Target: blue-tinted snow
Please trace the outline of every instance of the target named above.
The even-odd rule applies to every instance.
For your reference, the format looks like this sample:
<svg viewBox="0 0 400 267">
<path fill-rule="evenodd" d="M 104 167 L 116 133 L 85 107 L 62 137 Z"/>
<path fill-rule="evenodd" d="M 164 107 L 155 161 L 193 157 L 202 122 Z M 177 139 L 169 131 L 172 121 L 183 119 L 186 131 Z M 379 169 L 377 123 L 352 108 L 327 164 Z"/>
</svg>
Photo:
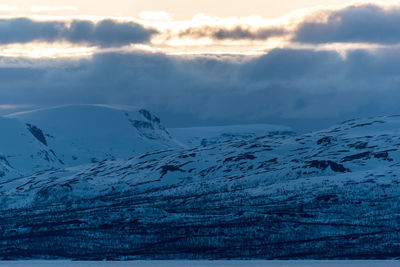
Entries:
<svg viewBox="0 0 400 267">
<path fill-rule="evenodd" d="M 75 261 L 77 262 L 65 261 L 19 261 L 1 262 L 0 260 L 0 266 L 3 267 L 56 267 L 124 267 L 138 266 L 143 267 L 265 267 L 289 267 L 293 266 L 300 267 L 333 267 L 337 266 L 354 267 L 383 267 L 400 266 L 400 261 L 141 261 L 119 262 L 83 262 Z"/>
</svg>

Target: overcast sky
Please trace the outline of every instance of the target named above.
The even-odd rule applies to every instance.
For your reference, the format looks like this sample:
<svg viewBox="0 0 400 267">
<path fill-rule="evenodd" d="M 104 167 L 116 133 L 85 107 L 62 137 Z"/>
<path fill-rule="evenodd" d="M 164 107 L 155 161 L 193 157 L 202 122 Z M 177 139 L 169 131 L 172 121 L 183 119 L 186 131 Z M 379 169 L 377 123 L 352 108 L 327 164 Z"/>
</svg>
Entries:
<svg viewBox="0 0 400 267">
<path fill-rule="evenodd" d="M 249 123 L 275 123 L 287 124 L 301 130 L 316 129 L 344 119 L 356 117 L 400 114 L 400 27 L 400 4 L 387 1 L 350 3 L 346 1 L 278 1 L 231 1 L 202 1 L 198 6 L 189 1 L 166 0 L 162 1 L 133 1 L 117 0 L 103 4 L 98 1 L 6 1 L 0 3 L 0 113 L 4 114 L 23 108 L 81 103 L 100 103 L 133 105 L 148 108 L 160 116 L 167 126 L 184 126 L 212 124 Z"/>
</svg>

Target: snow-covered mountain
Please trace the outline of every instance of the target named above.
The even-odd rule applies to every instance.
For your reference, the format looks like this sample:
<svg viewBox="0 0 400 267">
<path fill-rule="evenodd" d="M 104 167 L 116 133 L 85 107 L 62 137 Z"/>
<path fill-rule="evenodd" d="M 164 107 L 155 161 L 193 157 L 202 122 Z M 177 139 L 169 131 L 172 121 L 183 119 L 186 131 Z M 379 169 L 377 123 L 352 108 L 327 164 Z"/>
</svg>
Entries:
<svg viewBox="0 0 400 267">
<path fill-rule="evenodd" d="M 190 147 L 205 146 L 228 141 L 240 140 L 273 134 L 278 135 L 293 135 L 296 133 L 290 128 L 285 126 L 266 124 L 250 124 L 246 125 L 238 125 L 198 127 L 174 128 L 169 128 L 168 130 L 175 139 Z"/>
<path fill-rule="evenodd" d="M 6 177 L 10 178 L 32 173 L 40 170 L 52 168 L 60 168 L 62 164 L 53 150 L 45 145 L 39 140 L 43 137 L 43 133 L 34 126 L 26 125 L 18 120 L 0 117 L 0 179 Z"/>
<path fill-rule="evenodd" d="M 103 160 L 109 158 L 129 158 L 150 151 L 162 150 L 178 148 L 179 146 L 160 123 L 160 119 L 147 110 L 123 106 L 89 105 L 70 105 L 36 110 L 8 115 L 7 117 L 16 119 L 27 125 L 44 147 L 50 148 L 57 156 L 60 161 L 67 166 L 74 166 Z"/>
<path fill-rule="evenodd" d="M 0 240 L 0 258 L 32 258 L 47 257 L 82 259 L 164 259 L 168 258 L 213 259 L 233 259 L 364 258 L 400 258 L 400 205 L 398 200 L 400 192 L 400 116 L 351 120 L 325 130 L 303 135 L 271 134 L 264 136 L 250 137 L 180 150 L 149 152 L 130 159 L 110 159 L 87 165 L 46 171 L 0 183 L 0 225 L 2 233 Z"/>
</svg>

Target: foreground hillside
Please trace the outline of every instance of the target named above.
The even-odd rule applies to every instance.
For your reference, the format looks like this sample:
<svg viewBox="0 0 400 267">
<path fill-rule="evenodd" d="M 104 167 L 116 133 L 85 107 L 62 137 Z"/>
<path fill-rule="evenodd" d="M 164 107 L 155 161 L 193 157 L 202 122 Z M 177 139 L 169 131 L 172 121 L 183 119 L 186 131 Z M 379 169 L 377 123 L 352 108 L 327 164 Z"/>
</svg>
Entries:
<svg viewBox="0 0 400 267">
<path fill-rule="evenodd" d="M 234 259 L 377 258 L 400 258 L 400 177 L 400 117 L 382 117 L 348 121 L 323 131 L 297 136 L 277 133 L 255 138 L 251 137 L 186 149 L 151 152 L 129 159 L 108 159 L 92 164 L 39 172 L 33 175 L 5 180 L 0 183 L 0 228 L 0 257 L 4 259 L 29 258 L 116 259 Z"/>
</svg>

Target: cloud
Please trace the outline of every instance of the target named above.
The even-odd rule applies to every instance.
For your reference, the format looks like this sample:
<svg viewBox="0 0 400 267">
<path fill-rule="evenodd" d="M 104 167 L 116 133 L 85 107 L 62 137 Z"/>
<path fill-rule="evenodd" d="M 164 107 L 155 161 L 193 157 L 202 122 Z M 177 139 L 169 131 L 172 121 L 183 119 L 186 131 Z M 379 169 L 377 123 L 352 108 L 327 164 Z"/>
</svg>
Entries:
<svg viewBox="0 0 400 267">
<path fill-rule="evenodd" d="M 278 46 L 282 47 L 282 45 L 298 46 L 302 44 L 313 45 L 336 43 L 347 43 L 356 44 L 363 43 L 367 45 L 373 44 L 390 45 L 400 44 L 400 5 L 393 5 L 367 4 L 363 3 L 343 6 L 330 9 L 311 9 L 307 11 L 295 13 L 279 19 L 267 21 L 261 18 L 245 21 L 245 18 L 237 19 L 224 19 L 202 15 L 194 20 L 202 24 L 198 26 L 192 23 L 190 27 L 181 30 L 175 35 L 169 37 L 174 38 L 179 38 L 200 39 L 207 38 L 217 42 L 222 40 L 265 41 L 275 37 L 284 37 L 285 43 L 279 43 Z"/>
<path fill-rule="evenodd" d="M 334 51 L 275 49 L 265 55 L 243 61 L 227 60 L 208 57 L 180 57 L 149 53 L 105 53 L 95 54 L 92 58 L 75 60 L 57 59 L 49 65 L 35 61 L 21 62 L 19 67 L 0 67 L 0 104 L 55 105 L 60 104 L 87 103 L 125 104 L 145 107 L 157 113 L 169 125 L 178 126 L 217 123 L 237 123 L 268 122 L 281 123 L 307 121 L 301 127 L 315 120 L 329 125 L 334 121 L 357 117 L 400 113 L 400 107 L 397 100 L 400 96 L 400 49 L 386 49 L 378 50 L 373 53 L 361 50 L 350 51 L 345 59 Z M 15 65 L 16 59 L 9 59 Z"/>
<path fill-rule="evenodd" d="M 253 24 L 236 21 L 236 26 L 230 26 L 219 25 L 193 26 L 182 30 L 178 33 L 178 37 L 195 39 L 208 38 L 214 41 L 227 40 L 267 40 L 274 37 L 290 37 L 292 45 L 305 44 L 310 44 L 314 45 L 334 43 L 357 43 L 390 45 L 400 44 L 400 6 L 392 4 L 391 5 L 369 4 L 364 3 L 343 6 L 332 9 L 312 9 L 284 17 L 272 24 L 266 25 L 267 21 L 262 19 Z M 201 21 L 209 23 L 218 19 L 205 16 Z M 224 21 L 228 25 L 232 24 L 232 22 Z"/>
<path fill-rule="evenodd" d="M 17 18 L 13 19 L 0 19 L 0 44 L 25 43 L 36 41 L 50 42 L 63 41 L 79 44 L 85 44 L 104 47 L 121 46 L 128 45 L 134 43 L 147 43 L 150 39 L 157 31 L 153 29 L 146 28 L 139 24 L 132 22 L 119 22 L 109 19 L 102 20 L 96 23 L 88 20 L 74 20 L 69 24 L 62 21 L 36 21 L 25 18 Z"/>
<path fill-rule="evenodd" d="M 293 40 L 298 42 L 315 44 L 341 42 L 360 43 L 393 44 L 400 43 L 400 28 L 397 26 L 400 25 L 400 6 L 382 6 L 371 4 L 364 4 L 362 5 L 355 5 L 336 10 L 329 10 L 312 13 L 309 18 L 299 24 L 294 34 Z"/>
<path fill-rule="evenodd" d="M 198 15 L 191 21 L 172 21 L 171 16 L 167 13 L 160 11 L 145 11 L 140 13 L 142 24 L 134 22 L 122 22 L 111 19 L 105 19 L 96 23 L 90 20 L 76 19 L 69 21 L 37 21 L 27 18 L 20 18 L 0 19 L 0 44 L 26 43 L 35 41 L 50 42 L 70 42 L 74 44 L 103 47 L 120 47 L 132 44 L 150 44 L 151 48 L 175 52 L 188 51 L 188 44 L 199 47 L 200 51 L 237 51 L 237 44 L 229 41 L 243 41 L 242 51 L 253 52 L 274 46 L 281 47 L 287 46 L 294 47 L 305 44 L 310 45 L 337 43 L 355 43 L 392 45 L 400 43 L 400 13 L 400 5 L 357 4 L 334 9 L 316 9 L 286 16 L 275 20 L 266 20 L 256 16 L 239 18 L 221 18 Z M 54 11 L 73 8 L 66 6 L 37 6 L 33 9 L 39 11 Z M 282 42 L 267 42 L 269 39 L 278 37 Z M 143 25 L 153 25 L 154 29 Z M 159 37 L 150 42 L 153 36 Z M 226 41 L 220 48 L 221 41 Z M 231 48 L 225 45 L 231 43 Z M 198 40 L 204 38 L 208 40 Z"/>
<path fill-rule="evenodd" d="M 177 126 L 207 124 L 266 122 L 281 123 L 298 123 L 302 127 L 312 127 L 313 122 L 330 124 L 334 121 L 357 117 L 396 114 L 400 114 L 400 106 L 397 101 L 400 97 L 400 48 L 391 45 L 371 51 L 363 50 L 347 50 L 345 57 L 334 51 L 306 49 L 274 49 L 262 56 L 236 59 L 210 56 L 183 57 L 141 52 L 128 52 L 98 53 L 89 58 L 43 60 L 45 59 L 30 60 L 22 58 L 0 58 L 0 105 L 51 105 L 81 103 L 127 104 L 145 107 L 155 112 L 169 125 Z M 400 37 L 397 27 L 400 14 L 398 7 L 380 7 L 376 5 L 359 5 L 315 13 L 299 24 L 293 26 L 294 32 L 282 28 L 212 27 L 195 27 L 181 33 L 185 37 L 198 38 L 209 37 L 215 40 L 259 40 L 293 33 L 295 42 L 316 44 L 336 42 L 354 42 L 396 44 Z M 38 41 L 55 42 L 60 40 L 80 44 L 86 43 L 103 47 L 116 46 L 148 41 L 157 32 L 134 23 L 123 23 L 105 19 L 97 23 L 85 20 L 74 20 L 69 24 L 59 21 L 40 22 L 22 19 L 0 19 L 0 43 L 6 44 Z"/>
<path fill-rule="evenodd" d="M 24 18 L 18 18 L 16 19 L 0 19 L 0 26 L 0 43 L 2 44 L 19 43 L 23 43 L 35 41 L 44 41 L 53 42 L 60 38 L 60 34 L 66 30 L 66 25 L 62 22 L 37 22 Z"/>
<path fill-rule="evenodd" d="M 76 20 L 72 22 L 65 35 L 66 39 L 71 42 L 84 43 L 89 42 L 89 43 L 105 47 L 110 46 L 121 46 L 133 43 L 147 43 L 153 34 L 157 33 L 157 31 L 153 29 L 148 29 L 139 24 L 131 22 L 118 22 L 108 19 L 107 20 L 103 20 L 95 24 L 93 22 L 82 20 Z"/>
<path fill-rule="evenodd" d="M 16 105 L 10 105 L 4 104 L 6 105 L 0 105 L 0 110 L 14 110 L 19 108 L 22 106 Z"/>
<path fill-rule="evenodd" d="M 215 26 L 204 26 L 202 27 L 195 27 L 189 28 L 184 30 L 179 33 L 179 37 L 188 37 L 196 39 L 203 38 L 210 38 L 216 40 L 266 40 L 272 37 L 275 37 L 284 35 L 288 32 L 284 28 L 276 27 L 269 27 L 254 29 L 250 27 L 236 26 L 232 28 L 221 27 Z"/>
</svg>

